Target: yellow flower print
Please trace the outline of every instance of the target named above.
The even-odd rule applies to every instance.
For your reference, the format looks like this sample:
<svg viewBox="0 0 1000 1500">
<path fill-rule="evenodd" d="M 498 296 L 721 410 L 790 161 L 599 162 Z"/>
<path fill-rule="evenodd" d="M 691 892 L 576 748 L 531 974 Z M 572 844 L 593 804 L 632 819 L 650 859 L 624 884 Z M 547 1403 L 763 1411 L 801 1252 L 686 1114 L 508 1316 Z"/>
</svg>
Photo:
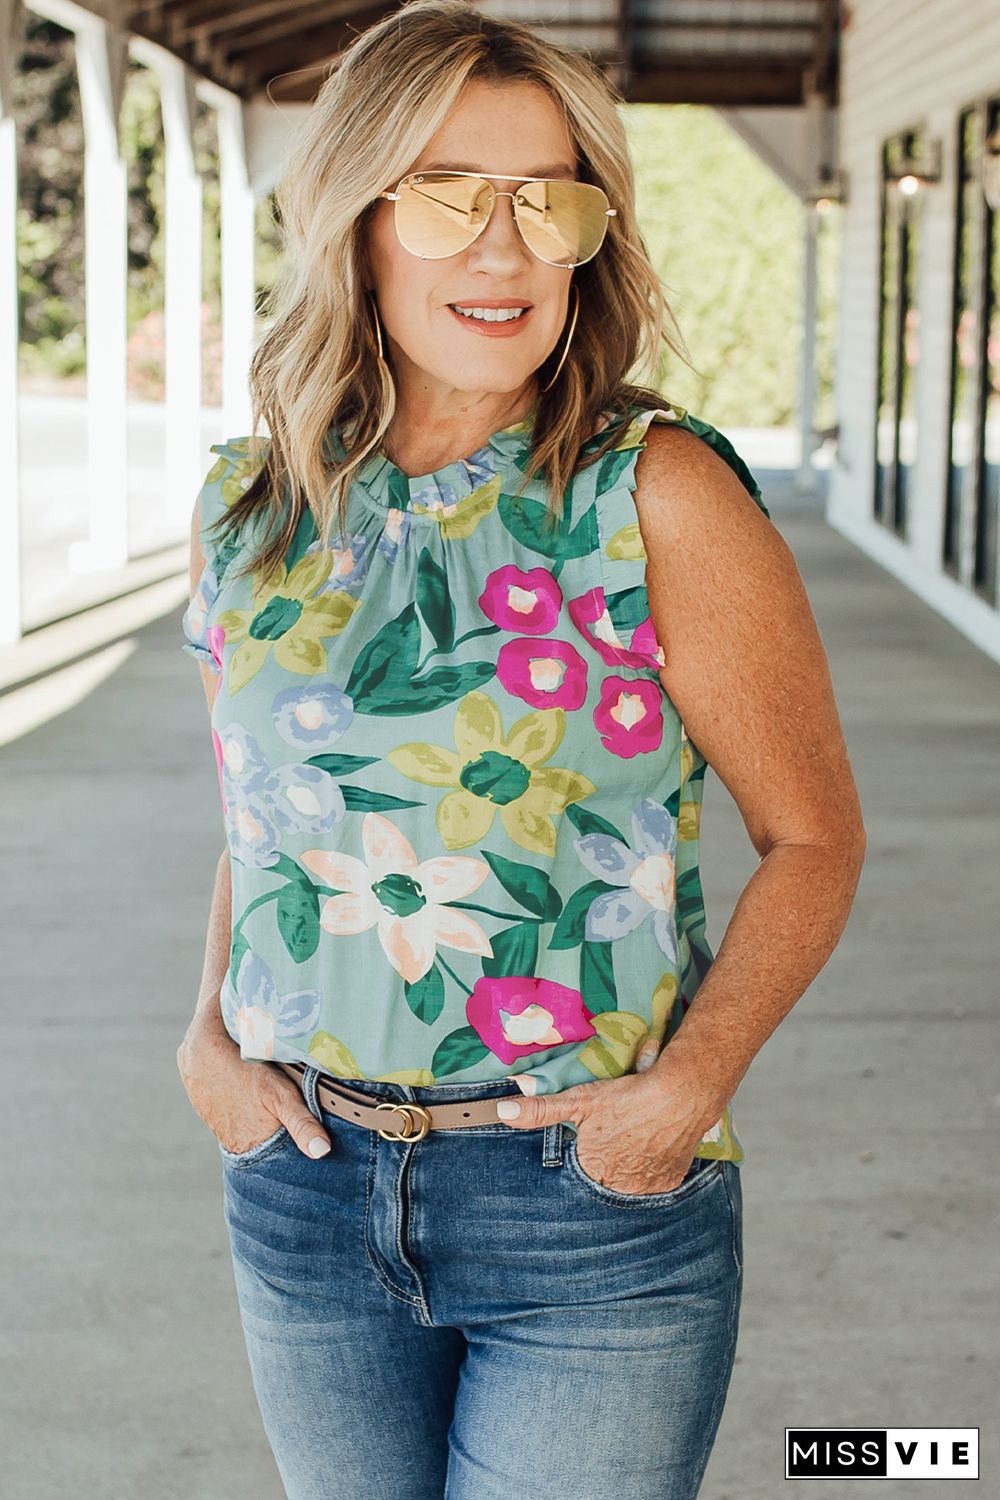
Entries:
<svg viewBox="0 0 1000 1500">
<path fill-rule="evenodd" d="M 683 422 L 687 415 L 687 410 L 675 403 L 666 401 L 663 407 L 654 409 L 651 413 L 648 409 L 642 410 L 634 417 L 617 443 L 613 445 L 612 451 L 628 450 L 642 445 L 646 437 L 646 428 L 651 421 L 658 419 L 663 422 Z"/>
<path fill-rule="evenodd" d="M 270 448 L 270 439 L 261 437 L 255 440 L 248 436 L 231 440 L 224 444 L 212 445 L 212 452 L 224 451 L 206 477 L 206 484 L 221 481 L 221 496 L 225 505 L 230 508 L 240 500 L 265 462 Z M 235 453 L 241 456 L 235 458 L 228 456 Z"/>
<path fill-rule="evenodd" d="M 554 857 L 557 836 L 553 816 L 597 790 L 588 778 L 567 768 L 545 765 L 564 738 L 566 718 L 562 708 L 537 710 L 517 720 L 505 739 L 499 708 L 485 692 L 471 691 L 460 702 L 455 717 L 456 750 L 412 741 L 387 752 L 386 758 L 398 770 L 421 784 L 453 789 L 437 806 L 436 823 L 443 842 L 450 850 L 480 842 L 489 834 L 497 810 L 509 838 L 528 851 Z"/>
<path fill-rule="evenodd" d="M 225 632 L 226 644 L 238 643 L 229 660 L 227 689 L 232 696 L 256 675 L 272 648 L 276 663 L 286 671 L 307 675 L 325 671 L 328 657 L 320 638 L 342 632 L 361 601 L 344 592 L 318 592 L 329 577 L 335 553 L 323 549 L 305 554 L 288 573 L 283 562 L 266 578 L 254 575 L 254 609 L 221 611 L 216 622 Z"/>
<path fill-rule="evenodd" d="M 593 1025 L 597 1035 L 584 1046 L 577 1059 L 595 1078 L 606 1079 L 622 1076 L 631 1066 L 642 1043 L 649 1033 L 649 1026 L 642 1016 L 628 1011 L 606 1011 L 593 1016 Z"/>
<path fill-rule="evenodd" d="M 467 538 L 472 535 L 479 525 L 497 506 L 501 488 L 501 478 L 499 474 L 452 504 L 441 506 L 429 506 L 415 501 L 409 508 L 416 514 L 430 516 L 438 525 L 442 536 L 448 540 L 458 540 Z"/>
<path fill-rule="evenodd" d="M 639 528 L 638 522 L 629 522 L 617 530 L 608 540 L 604 549 L 607 556 L 613 561 L 646 561 L 647 557 Z"/>
</svg>

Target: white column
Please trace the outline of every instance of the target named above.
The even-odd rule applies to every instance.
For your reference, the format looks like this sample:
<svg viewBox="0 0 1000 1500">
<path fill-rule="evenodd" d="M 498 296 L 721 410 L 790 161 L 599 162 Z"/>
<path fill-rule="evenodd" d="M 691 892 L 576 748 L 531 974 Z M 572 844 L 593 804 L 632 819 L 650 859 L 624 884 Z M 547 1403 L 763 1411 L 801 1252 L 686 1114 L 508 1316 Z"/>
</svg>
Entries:
<svg viewBox="0 0 1000 1500">
<path fill-rule="evenodd" d="M 225 437 L 243 435 L 250 431 L 251 405 L 248 382 L 249 366 L 254 350 L 254 320 L 255 298 L 254 253 L 255 234 L 254 199 L 249 177 L 242 99 L 228 91 L 217 89 L 211 92 L 217 112 L 220 166 L 223 395 L 223 425 Z"/>
<path fill-rule="evenodd" d="M 12 92 L 15 59 L 19 56 L 24 14 L 19 0 L 0 0 L 0 451 L 3 455 L 0 495 L 0 643 L 11 644 L 20 639 L 22 616 L 19 435 L 18 430 L 18 288 L 16 247 L 16 214 L 18 202 L 17 147 Z"/>
<path fill-rule="evenodd" d="M 160 80 L 165 142 L 165 356 L 166 380 L 165 449 L 166 519 L 186 536 L 194 501 L 207 467 L 201 440 L 202 336 L 201 323 L 203 207 L 201 178 L 196 168 L 193 135 L 196 106 L 194 79 L 182 61 L 157 48 L 155 67 Z"/>
<path fill-rule="evenodd" d="M 810 491 L 816 488 L 816 475 L 811 463 L 815 442 L 813 431 L 815 419 L 817 379 L 816 370 L 816 335 L 818 292 L 818 267 L 817 244 L 820 217 L 815 205 L 804 204 L 802 319 L 803 334 L 801 349 L 799 417 L 801 439 L 800 458 L 794 486 L 798 491 Z"/>
<path fill-rule="evenodd" d="M 70 549 L 70 564 L 76 570 L 119 568 L 128 561 L 127 453 L 127 168 L 121 154 L 118 126 L 127 59 L 128 37 L 124 29 L 82 12 L 77 22 L 77 59 L 85 137 L 84 179 L 88 438 L 87 456 L 89 540 Z"/>
</svg>

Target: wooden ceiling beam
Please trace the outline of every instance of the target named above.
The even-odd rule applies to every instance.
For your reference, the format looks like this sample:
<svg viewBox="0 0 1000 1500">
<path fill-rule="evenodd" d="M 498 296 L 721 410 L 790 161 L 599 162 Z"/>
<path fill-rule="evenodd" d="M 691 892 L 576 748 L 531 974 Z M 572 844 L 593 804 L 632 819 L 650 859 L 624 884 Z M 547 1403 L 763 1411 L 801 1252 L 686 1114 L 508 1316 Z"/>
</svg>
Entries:
<svg viewBox="0 0 1000 1500">
<path fill-rule="evenodd" d="M 192 11 L 189 20 L 170 24 L 171 33 L 181 43 L 204 37 L 210 40 L 239 31 L 245 31 L 256 39 L 263 27 L 269 33 L 279 19 L 282 23 L 285 33 L 299 29 L 305 23 L 319 19 L 328 23 L 353 19 L 358 13 L 357 0 L 299 0 L 291 5 L 287 0 L 256 0 L 251 4 L 234 3 L 206 8 L 202 12 Z M 268 36 L 261 35 L 259 40 L 266 41 Z"/>
<path fill-rule="evenodd" d="M 667 35 L 674 31 L 728 31 L 742 37 L 771 32 L 802 32 L 807 39 L 816 35 L 818 28 L 813 21 L 783 21 L 760 17 L 744 21 L 711 17 L 684 20 L 673 17 L 669 19 L 653 19 L 648 16 L 631 21 L 638 37 L 654 34 Z M 590 20 L 577 16 L 568 16 L 564 18 L 555 18 L 536 24 L 546 33 L 606 30 L 618 29 L 619 19 L 610 17 Z"/>
<path fill-rule="evenodd" d="M 817 34 L 811 73 L 807 81 L 815 91 L 832 104 L 837 102 L 839 71 L 838 63 L 839 51 L 839 0 L 824 0 L 821 21 Z"/>
<path fill-rule="evenodd" d="M 820 12 L 809 20 L 780 20 L 757 11 L 752 19 L 709 17 L 692 25 L 677 19 L 677 9 L 669 22 L 636 16 L 634 0 L 618 0 L 608 21 L 589 21 L 578 14 L 538 21 L 538 28 L 549 34 L 607 33 L 607 45 L 588 46 L 588 56 L 607 71 L 625 98 L 633 102 L 692 103 L 721 106 L 800 105 L 814 89 L 836 102 L 841 0 L 819 0 Z M 137 0 L 128 8 L 131 29 L 168 47 L 208 76 L 247 97 L 265 88 L 274 100 L 307 101 L 315 97 L 324 75 L 337 65 L 338 55 L 370 25 L 400 8 L 393 0 L 372 4 L 355 0 L 148 0 Z M 802 35 L 803 55 L 765 52 L 753 47 L 754 39 L 775 33 Z M 724 50 L 675 50 L 696 29 L 700 37 L 733 34 L 740 44 Z"/>
<path fill-rule="evenodd" d="M 683 63 L 655 68 L 640 68 L 634 73 L 626 98 L 630 102 L 704 104 L 719 107 L 750 107 L 764 105 L 796 106 L 803 102 L 802 70 L 800 66 L 757 59 L 737 65 L 704 59 L 692 65 L 685 59 Z"/>
<path fill-rule="evenodd" d="M 357 34 L 387 14 L 394 12 L 398 7 L 382 0 L 376 4 L 355 10 L 349 22 L 336 22 L 299 30 L 296 36 L 283 44 L 254 46 L 250 37 L 250 45 L 239 51 L 240 63 L 249 83 L 255 79 L 262 85 L 282 73 L 308 68 L 315 76 L 326 62 L 334 62 L 338 54 L 356 39 Z"/>
</svg>

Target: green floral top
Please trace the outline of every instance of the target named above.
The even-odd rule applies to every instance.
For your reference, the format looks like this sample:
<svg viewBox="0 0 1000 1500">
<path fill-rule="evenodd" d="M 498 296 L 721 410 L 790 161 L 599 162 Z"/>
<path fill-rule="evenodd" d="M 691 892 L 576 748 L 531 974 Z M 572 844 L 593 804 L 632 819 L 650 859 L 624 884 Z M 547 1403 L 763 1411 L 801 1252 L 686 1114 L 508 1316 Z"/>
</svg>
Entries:
<svg viewBox="0 0 1000 1500">
<path fill-rule="evenodd" d="M 277 577 L 231 577 L 247 539 L 215 549 L 203 534 L 206 568 L 182 620 L 187 650 L 221 677 L 210 718 L 232 866 L 232 950 L 220 1001 L 225 1022 L 245 1058 L 309 1062 L 343 1079 L 374 1078 L 424 1086 L 512 1077 L 525 1094 L 544 1093 L 629 1072 L 644 1040 L 669 1041 L 711 963 L 698 865 L 699 821 L 705 763 L 658 678 L 664 659 L 648 610 L 644 553 L 633 500 L 635 466 L 650 420 L 672 421 L 701 436 L 728 462 L 766 516 L 759 486 L 723 434 L 678 406 L 632 410 L 615 447 L 571 481 L 558 533 L 544 530 L 545 478 L 537 475 L 516 498 L 535 413 L 495 434 L 471 456 L 412 479 L 381 454 L 370 456 L 350 491 L 347 530 L 323 550 L 308 509 Z M 218 444 L 200 496 L 203 528 L 238 498 L 263 460 L 240 438 Z M 698 1154 L 743 1160 L 728 1104 Z M 331 428 L 328 452 L 343 457 L 341 437 Z M 604 441 L 610 413 L 585 447 Z"/>
</svg>

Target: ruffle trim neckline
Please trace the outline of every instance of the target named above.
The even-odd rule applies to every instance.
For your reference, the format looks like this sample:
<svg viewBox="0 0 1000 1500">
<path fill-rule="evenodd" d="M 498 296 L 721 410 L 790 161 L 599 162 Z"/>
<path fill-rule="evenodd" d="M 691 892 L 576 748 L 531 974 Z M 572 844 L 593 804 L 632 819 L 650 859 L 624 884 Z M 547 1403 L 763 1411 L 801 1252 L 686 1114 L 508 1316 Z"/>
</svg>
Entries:
<svg viewBox="0 0 1000 1500">
<path fill-rule="evenodd" d="M 537 404 L 525 417 L 493 433 L 485 443 L 468 456 L 446 464 L 425 475 L 408 476 L 383 453 L 370 454 L 355 475 L 355 480 L 378 509 L 387 513 L 391 510 L 407 511 L 414 519 L 440 520 L 453 513 L 462 501 L 496 477 L 508 473 L 528 449 L 537 409 Z M 339 434 L 332 429 L 330 435 L 336 457 L 342 461 L 346 452 Z"/>
<path fill-rule="evenodd" d="M 384 517 L 393 512 L 406 512 L 412 521 L 442 523 L 462 510 L 469 499 L 499 475 L 502 480 L 519 466 L 519 462 L 530 449 L 531 436 L 538 409 L 537 402 L 525 417 L 495 432 L 472 454 L 441 466 L 431 473 L 410 477 L 383 453 L 370 454 L 353 477 L 367 500 Z M 347 454 L 342 435 L 332 426 L 328 436 L 331 451 L 338 462 L 343 462 Z M 601 439 L 614 414 L 606 409 L 601 415 L 596 429 L 586 441 L 583 448 Z"/>
</svg>

